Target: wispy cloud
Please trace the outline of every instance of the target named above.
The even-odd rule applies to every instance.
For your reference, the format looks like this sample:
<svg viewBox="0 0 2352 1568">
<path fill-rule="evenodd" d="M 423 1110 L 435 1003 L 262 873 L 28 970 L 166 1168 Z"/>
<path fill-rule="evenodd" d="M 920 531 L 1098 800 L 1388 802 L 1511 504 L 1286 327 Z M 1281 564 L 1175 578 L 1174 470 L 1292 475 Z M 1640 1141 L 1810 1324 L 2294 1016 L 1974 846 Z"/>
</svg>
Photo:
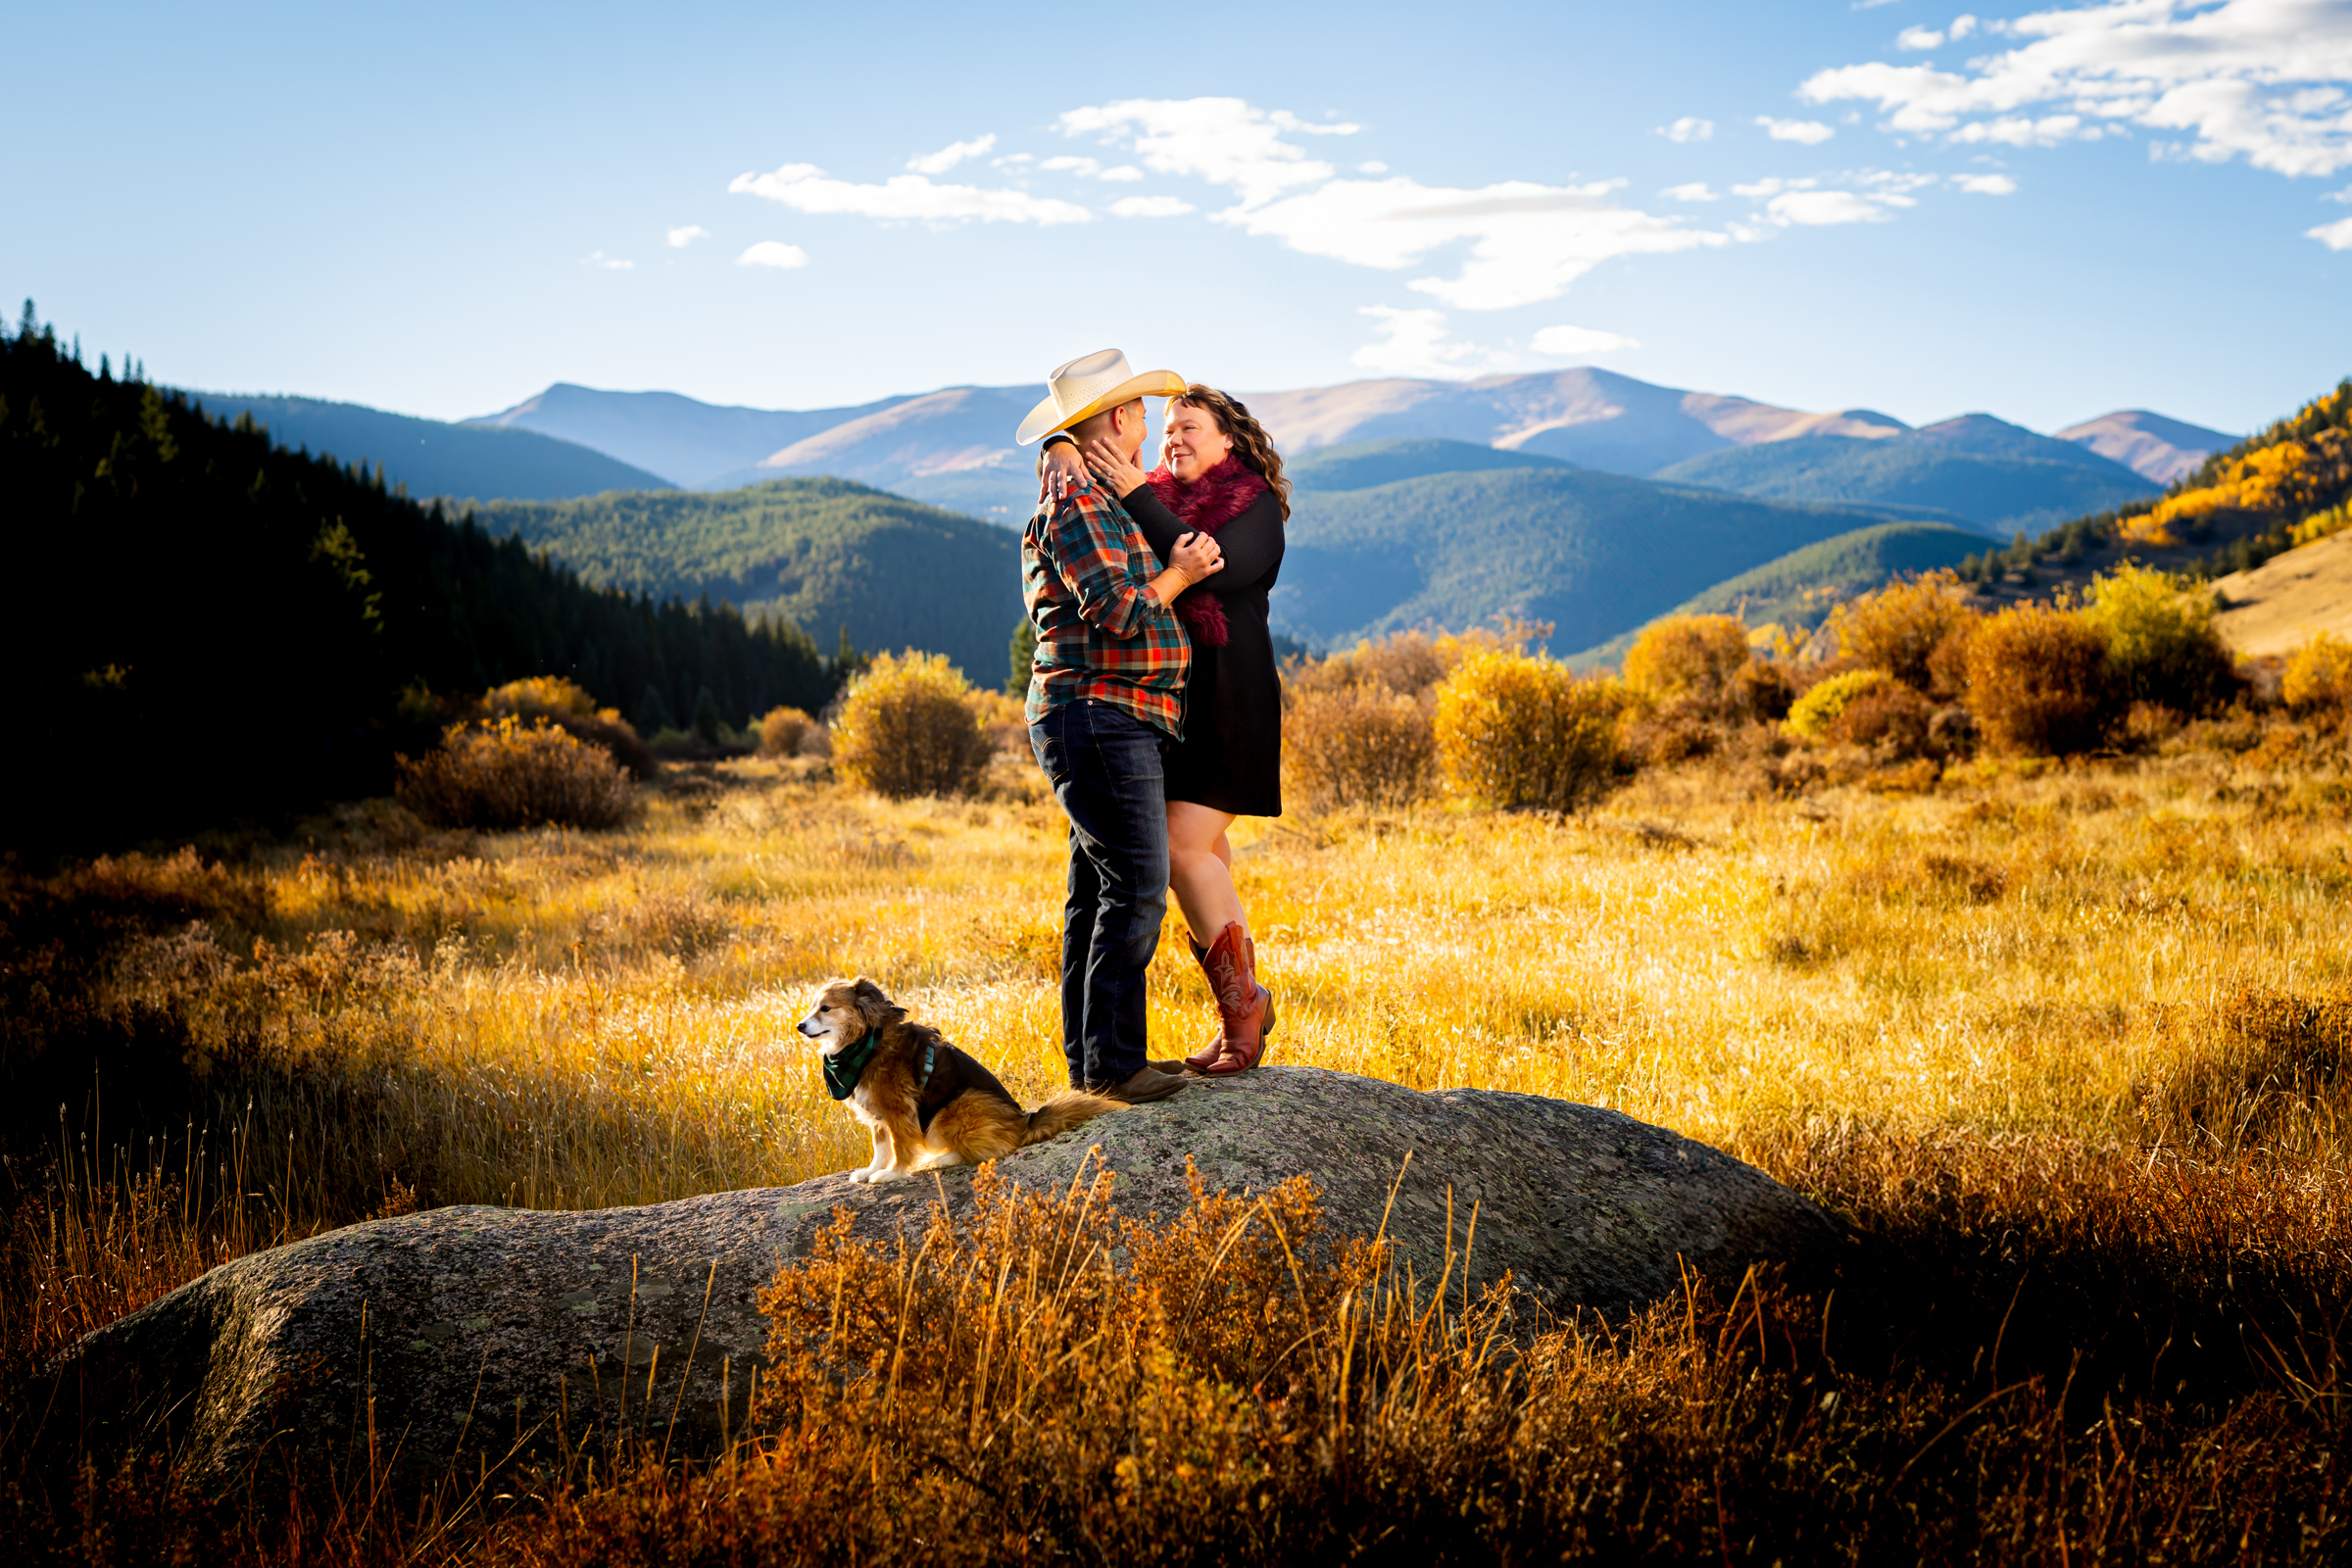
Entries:
<svg viewBox="0 0 2352 1568">
<path fill-rule="evenodd" d="M 1332 135 L 1354 133 L 1348 124 L 1311 125 L 1285 112 L 1261 110 L 1236 99 L 1205 99 L 1177 102 L 1136 101 L 1072 111 L 1058 122 L 1064 127 L 1101 133 L 1157 172 L 1198 177 L 1230 190 L 1236 201 L 1210 218 L 1310 254 L 1381 270 L 1407 270 L 1444 247 L 1467 241 L 1469 248 L 1455 275 L 1415 277 L 1407 286 L 1447 306 L 1474 310 L 1502 309 L 1557 297 L 1578 277 L 1609 258 L 1723 244 L 1728 236 L 1622 206 L 1613 196 L 1618 180 L 1559 186 L 1513 180 L 1477 188 L 1428 187 L 1405 175 L 1344 177 L 1285 135 L 1298 130 Z"/>
<path fill-rule="evenodd" d="M 701 226 L 691 224 L 679 227 L 673 227 L 666 230 L 666 242 L 669 248 L 682 249 L 692 244 L 695 240 L 709 236 L 709 231 Z"/>
<path fill-rule="evenodd" d="M 1531 345 L 1537 353 L 1563 357 L 1606 353 L 1640 346 L 1637 340 L 1618 333 L 1567 324 L 1559 324 L 1540 329 L 1532 338 Z"/>
<path fill-rule="evenodd" d="M 1786 120 L 1760 115 L 1754 122 L 1766 129 L 1771 139 L 1809 145 L 1817 145 L 1832 138 L 1837 133 L 1831 125 L 1816 121 Z"/>
<path fill-rule="evenodd" d="M 740 266 L 786 270 L 807 267 L 809 259 L 806 251 L 797 245 L 770 240 L 756 243 L 739 255 L 736 264 Z"/>
<path fill-rule="evenodd" d="M 787 164 L 766 174 L 743 173 L 730 182 L 728 192 L 760 196 L 803 213 L 817 215 L 854 215 L 885 221 L 965 222 L 1032 222 L 1044 225 L 1089 221 L 1093 215 L 1083 207 L 1014 189 L 937 184 L 920 174 L 895 175 L 880 184 L 862 184 L 831 178 L 821 169 L 806 164 Z"/>
<path fill-rule="evenodd" d="M 944 174 L 960 162 L 986 155 L 996 144 L 998 137 L 992 132 L 971 140 L 953 143 L 939 151 L 910 158 L 906 167 L 918 173 L 928 175 Z"/>
<path fill-rule="evenodd" d="M 1375 318 L 1379 337 L 1350 356 L 1353 365 L 1381 375 L 1449 379 L 1467 378 L 1487 368 L 1492 352 L 1479 346 L 1452 339 L 1445 313 L 1432 309 L 1406 309 L 1380 305 L 1361 308 L 1360 314 Z"/>
<path fill-rule="evenodd" d="M 634 262 L 627 260 L 609 257 L 600 250 L 580 260 L 581 266 L 602 270 L 634 270 Z"/>
<path fill-rule="evenodd" d="M 1999 32 L 2026 42 L 1954 71 L 1875 62 L 1820 71 L 1797 91 L 1808 102 L 1875 101 L 1891 131 L 1971 143 L 2047 145 L 2126 133 L 2132 127 L 2186 134 L 2188 156 L 2215 164 L 2242 157 L 2255 167 L 2291 176 L 2326 176 L 2352 163 L 2352 6 L 2329 0 L 2108 0 L 2104 3 L 2046 10 L 1997 24 Z"/>
<path fill-rule="evenodd" d="M 2342 252 L 2352 250 L 2352 218 L 2348 218 L 2306 230 L 2304 235 L 2319 241 L 2332 251 Z"/>
<path fill-rule="evenodd" d="M 1199 211 L 1196 206 L 1179 198 L 1164 196 L 1133 196 L 1114 201 L 1107 210 L 1113 215 L 1122 218 L 1168 218 L 1184 216 Z"/>
<path fill-rule="evenodd" d="M 1671 200 L 1686 202 L 1711 202 L 1719 199 L 1706 182 L 1690 182 L 1665 188 L 1660 194 Z"/>
<path fill-rule="evenodd" d="M 1991 173 L 1952 176 L 1951 182 L 1954 188 L 1967 193 L 1986 195 L 2012 195 L 2018 188 L 2016 181 L 2006 174 Z"/>
<path fill-rule="evenodd" d="M 1710 140 L 1714 134 L 1715 126 L 1713 122 L 1701 118 L 1686 116 L 1676 120 L 1669 124 L 1655 128 L 1654 132 L 1678 143 L 1690 143 Z"/>
<path fill-rule="evenodd" d="M 1111 181 L 1136 181 L 1146 177 L 1143 171 L 1129 164 L 1106 168 L 1096 159 L 1063 154 L 1043 160 L 1037 167 L 1045 171 L 1073 172 L 1080 176 Z"/>
<path fill-rule="evenodd" d="M 1187 100 L 1129 100 L 1074 110 L 1061 115 L 1055 124 L 1066 135 L 1094 134 L 1131 149 L 1147 168 L 1159 173 L 1194 176 L 1233 189 L 1245 206 L 1260 205 L 1291 189 L 1331 179 L 1335 169 L 1283 138 L 1286 134 L 1353 135 L 1360 128 L 1352 123 L 1310 123 L 1286 111 L 1266 111 L 1235 98 L 1199 98 Z"/>
</svg>

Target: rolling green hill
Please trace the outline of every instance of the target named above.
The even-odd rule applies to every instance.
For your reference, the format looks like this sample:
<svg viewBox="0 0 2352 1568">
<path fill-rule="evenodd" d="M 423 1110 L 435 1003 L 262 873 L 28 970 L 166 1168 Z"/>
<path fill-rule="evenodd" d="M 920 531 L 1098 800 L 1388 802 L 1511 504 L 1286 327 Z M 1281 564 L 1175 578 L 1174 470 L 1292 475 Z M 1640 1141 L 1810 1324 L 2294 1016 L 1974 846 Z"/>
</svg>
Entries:
<svg viewBox="0 0 2352 1568">
<path fill-rule="evenodd" d="M 1808 545 L 1722 581 L 1667 612 L 1676 614 L 1735 614 L 1753 627 L 1775 622 L 1793 629 L 1817 626 L 1838 602 L 1883 585 L 1896 575 L 1956 566 L 1984 547 L 1984 536 L 1970 530 L 1933 523 L 1893 522 L 1864 527 Z M 1570 658 L 1577 664 L 1610 663 L 1620 660 L 1640 628 L 1634 628 Z"/>
<path fill-rule="evenodd" d="M 363 406 L 305 398 L 193 392 L 182 394 L 213 416 L 231 421 L 246 414 L 263 426 L 277 445 L 370 468 L 381 464 L 386 481 L 416 497 L 559 499 L 610 491 L 664 488 L 663 478 L 590 448 L 526 429 L 468 426 L 389 413 Z"/>
<path fill-rule="evenodd" d="M 1288 552 L 1272 601 L 1277 629 L 1332 646 L 1433 619 L 1457 628 L 1505 612 L 1554 622 L 1553 647 L 1589 648 L 1635 627 L 1740 572 L 1817 542 L 1887 520 L 1863 509 L 1766 502 L 1573 467 L 1546 466 L 1438 473 L 1351 491 L 1301 491 L 1296 496 Z"/>
<path fill-rule="evenodd" d="M 1935 509 L 2003 537 L 2158 493 L 2158 487 L 2131 470 L 2072 443 L 2056 441 L 1981 416 L 1882 439 L 1819 435 L 1724 449 L 1673 464 L 1653 476 L 1663 481 L 1703 485 L 1763 499 Z"/>
<path fill-rule="evenodd" d="M 1010 630 L 1021 617 L 1017 532 L 840 479 L 790 478 L 725 492 L 635 492 L 549 503 L 499 502 L 475 509 L 483 527 L 549 551 L 591 583 L 646 593 L 726 601 L 753 617 L 779 616 L 803 627 L 829 649 L 845 626 L 855 647 L 867 653 L 911 647 L 945 654 L 980 685 L 1001 681 Z"/>
</svg>

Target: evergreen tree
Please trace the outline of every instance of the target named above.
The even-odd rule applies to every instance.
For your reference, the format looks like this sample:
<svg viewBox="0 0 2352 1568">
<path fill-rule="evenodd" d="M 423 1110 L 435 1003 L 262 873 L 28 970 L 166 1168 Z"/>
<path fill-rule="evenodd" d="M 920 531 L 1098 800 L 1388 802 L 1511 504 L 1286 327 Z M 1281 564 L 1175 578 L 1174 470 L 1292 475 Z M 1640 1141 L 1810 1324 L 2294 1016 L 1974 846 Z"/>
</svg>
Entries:
<svg viewBox="0 0 2352 1568">
<path fill-rule="evenodd" d="M 692 726 L 695 734 L 708 744 L 714 745 L 718 742 L 723 721 L 718 702 L 709 686 L 705 685 L 699 690 L 693 709 Z"/>
<path fill-rule="evenodd" d="M 1006 690 L 1015 697 L 1025 697 L 1031 682 L 1037 639 L 1034 621 L 1024 617 L 1015 627 L 1010 644 L 1010 667 Z"/>
<path fill-rule="evenodd" d="M 642 736 L 650 738 L 660 731 L 676 728 L 672 713 L 658 686 L 649 680 L 645 685 L 630 719 Z"/>
</svg>

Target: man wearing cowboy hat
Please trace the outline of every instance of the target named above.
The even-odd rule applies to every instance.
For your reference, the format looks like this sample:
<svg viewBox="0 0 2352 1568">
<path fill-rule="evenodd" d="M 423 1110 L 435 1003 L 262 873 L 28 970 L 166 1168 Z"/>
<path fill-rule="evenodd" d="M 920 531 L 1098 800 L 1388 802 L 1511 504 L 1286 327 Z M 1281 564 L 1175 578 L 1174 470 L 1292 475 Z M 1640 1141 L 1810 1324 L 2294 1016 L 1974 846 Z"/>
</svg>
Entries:
<svg viewBox="0 0 2352 1568">
<path fill-rule="evenodd" d="M 1161 752 L 1181 731 L 1191 647 L 1171 607 L 1176 596 L 1223 564 L 1212 535 L 1184 535 L 1164 570 L 1137 525 L 1102 484 L 1080 483 L 1042 503 L 1025 527 L 1022 554 L 1023 595 L 1038 640 L 1025 710 L 1034 750 L 1070 820 L 1062 957 L 1062 1039 L 1072 1083 L 1134 1103 L 1159 1100 L 1182 1088 L 1183 1078 L 1156 1070 L 1147 1060 L 1146 976 L 1165 914 L 1169 864 Z M 1133 375 L 1122 352 L 1105 349 L 1052 371 L 1048 395 L 1020 424 L 1015 441 L 1024 447 L 1065 429 L 1080 441 L 1106 438 L 1134 462 L 1145 438 L 1145 397 L 1181 395 L 1186 381 L 1168 370 Z"/>
</svg>

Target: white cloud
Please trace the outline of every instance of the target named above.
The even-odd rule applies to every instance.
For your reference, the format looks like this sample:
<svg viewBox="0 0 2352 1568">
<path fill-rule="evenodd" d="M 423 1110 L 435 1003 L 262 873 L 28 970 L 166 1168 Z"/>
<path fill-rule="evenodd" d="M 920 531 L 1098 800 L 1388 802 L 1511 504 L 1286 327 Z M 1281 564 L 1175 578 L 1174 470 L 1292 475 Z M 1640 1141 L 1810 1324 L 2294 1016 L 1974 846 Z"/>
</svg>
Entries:
<svg viewBox="0 0 2352 1568">
<path fill-rule="evenodd" d="M 1113 202 L 1108 209 L 1114 216 L 1125 218 L 1164 218 L 1184 216 L 1199 211 L 1193 204 L 1174 197 L 1162 196 L 1132 196 Z"/>
<path fill-rule="evenodd" d="M 881 184 L 859 184 L 831 178 L 813 165 L 787 164 L 767 174 L 743 173 L 730 182 L 728 192 L 758 195 L 807 214 L 859 216 L 881 220 L 1035 222 L 1044 225 L 1089 221 L 1093 215 L 1083 207 L 1011 189 L 987 189 L 964 185 L 939 185 L 919 174 L 894 175 Z"/>
<path fill-rule="evenodd" d="M 1130 182 L 1145 178 L 1143 170 L 1129 165 L 1105 168 L 1096 159 L 1064 155 L 1044 160 L 1038 167 L 1046 171 L 1074 172 L 1080 176 L 1111 181 Z"/>
<path fill-rule="evenodd" d="M 1430 309 L 1403 309 L 1388 306 L 1363 307 L 1359 313 L 1377 319 L 1380 339 L 1357 350 L 1350 358 L 1353 365 L 1382 375 L 1456 379 L 1476 375 L 1494 356 L 1477 345 L 1451 340 L 1444 312 Z"/>
<path fill-rule="evenodd" d="M 2339 252 L 2352 250 L 2352 218 L 2347 218 L 2328 224 L 2305 230 L 2306 237 L 2318 240 L 2331 250 Z"/>
<path fill-rule="evenodd" d="M 1945 40 L 1945 33 L 1923 26 L 1913 25 L 1904 28 L 1897 36 L 1896 43 L 1898 48 L 1911 51 L 1932 50 L 1940 46 Z"/>
<path fill-rule="evenodd" d="M 2034 13 L 2000 24 L 2000 32 L 2028 41 L 1954 72 L 1879 62 L 1825 70 L 1799 85 L 1799 96 L 1811 102 L 1874 100 L 1895 132 L 2023 146 L 2098 138 L 2133 127 L 2188 134 L 2190 156 L 2215 164 L 2242 156 L 2253 166 L 2290 176 L 2325 176 L 2352 165 L 2352 9 L 2332 0 L 2106 0 Z"/>
<path fill-rule="evenodd" d="M 746 249 L 737 259 L 737 265 L 742 266 L 783 270 L 804 268 L 808 262 L 808 256 L 800 246 L 771 240 L 757 243 Z"/>
<path fill-rule="evenodd" d="M 1284 111 L 1264 111 L 1236 98 L 1198 98 L 1187 100 L 1131 100 L 1068 111 L 1055 123 L 1065 135 L 1094 134 L 1130 148 L 1147 168 L 1159 173 L 1195 176 L 1235 189 L 1244 206 L 1259 205 L 1291 189 L 1331 179 L 1333 167 L 1308 157 L 1302 148 L 1282 139 L 1283 134 L 1348 135 L 1360 128 L 1350 123 L 1311 123 Z"/>
<path fill-rule="evenodd" d="M 1765 116 L 1758 116 L 1755 122 L 1766 129 L 1772 140 L 1794 142 L 1809 146 L 1817 145 L 1830 139 L 1835 135 L 1835 128 L 1821 122 L 1777 119 Z"/>
<path fill-rule="evenodd" d="M 997 141 L 995 133 L 987 133 L 972 140 L 954 143 L 936 152 L 910 158 L 906 167 L 919 174 L 933 175 L 945 173 L 962 161 L 983 156 L 993 149 Z"/>
<path fill-rule="evenodd" d="M 1666 188 L 1660 193 L 1669 199 L 1685 202 L 1711 202 L 1719 199 L 1706 182 L 1690 182 Z"/>
<path fill-rule="evenodd" d="M 1716 126 L 1712 122 L 1701 118 L 1686 116 L 1678 119 L 1668 125 L 1656 128 L 1656 132 L 1679 144 L 1709 140 L 1713 135 Z"/>
<path fill-rule="evenodd" d="M 1948 29 L 1948 36 L 1955 43 L 1976 31 L 1980 24 L 1978 19 L 1972 15 L 1964 14 L 1954 19 Z"/>
<path fill-rule="evenodd" d="M 1367 174 L 1379 174 L 1388 172 L 1390 165 L 1380 161 L 1367 161 L 1356 165 L 1356 172 Z"/>
<path fill-rule="evenodd" d="M 1822 226 L 1885 220 L 1888 215 L 1881 205 L 1865 195 L 1848 190 L 1797 190 L 1774 196 L 1764 204 L 1768 220 L 1781 225 Z"/>
<path fill-rule="evenodd" d="M 1967 193 L 1986 195 L 2012 195 L 2018 188 L 2016 181 L 2004 173 L 1954 175 L 1951 182 L 1956 188 Z"/>
<path fill-rule="evenodd" d="M 685 248 L 699 238 L 709 237 L 709 231 L 701 226 L 693 224 L 666 229 L 666 242 L 669 247 L 675 249 Z"/>
<path fill-rule="evenodd" d="M 1725 236 L 1616 205 L 1609 197 L 1621 180 L 1558 187 L 1515 180 L 1474 189 L 1428 188 L 1406 176 L 1342 177 L 1283 133 L 1349 134 L 1354 125 L 1308 123 L 1284 111 L 1263 111 L 1235 98 L 1133 102 L 1070 111 L 1057 123 L 1070 134 L 1093 132 L 1132 149 L 1146 166 L 1161 173 L 1196 176 L 1233 191 L 1234 204 L 1209 216 L 1255 235 L 1272 237 L 1300 252 L 1384 270 L 1407 269 L 1442 247 L 1467 241 L 1470 247 L 1456 276 L 1416 278 L 1407 286 L 1461 309 L 1500 309 L 1554 298 L 1592 268 L 1613 257 L 1725 243 Z"/>
<path fill-rule="evenodd" d="M 599 250 L 582 259 L 580 265 L 601 270 L 633 270 L 635 264 L 631 261 L 607 257 L 603 251 Z"/>
<path fill-rule="evenodd" d="M 1476 189 L 1426 187 L 1403 175 L 1379 180 L 1334 179 L 1312 190 L 1257 207 L 1238 207 L 1213 216 L 1254 234 L 1274 236 L 1296 250 L 1380 270 L 1398 270 L 1414 265 L 1434 250 L 1464 240 L 1472 242 L 1456 275 L 1417 277 L 1407 285 L 1449 306 L 1474 310 L 1502 309 L 1556 298 L 1595 265 L 1623 255 L 1669 252 L 1726 243 L 1724 234 L 1685 226 L 1682 220 L 1621 207 L 1609 199 L 1617 180 L 1559 187 L 1511 180 Z"/>
<path fill-rule="evenodd" d="M 1537 352 L 1547 355 L 1570 356 L 1603 353 L 1640 346 L 1637 340 L 1617 333 L 1566 324 L 1542 328 L 1533 336 L 1532 346 Z"/>
</svg>

